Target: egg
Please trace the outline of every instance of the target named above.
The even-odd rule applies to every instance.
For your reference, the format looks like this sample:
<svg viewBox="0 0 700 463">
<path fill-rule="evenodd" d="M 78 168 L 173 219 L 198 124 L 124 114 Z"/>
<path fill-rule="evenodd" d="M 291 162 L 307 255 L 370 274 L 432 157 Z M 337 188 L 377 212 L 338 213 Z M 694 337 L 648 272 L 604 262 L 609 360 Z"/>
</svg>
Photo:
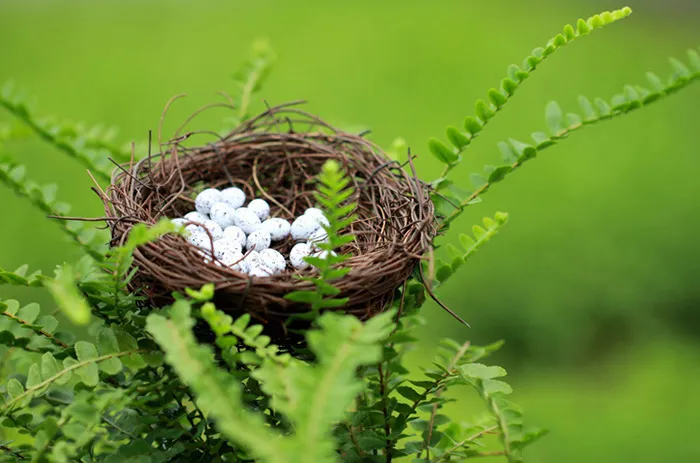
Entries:
<svg viewBox="0 0 700 463">
<path fill-rule="evenodd" d="M 211 188 L 204 190 L 197 195 L 195 199 L 195 209 L 199 212 L 203 214 L 208 214 L 212 206 L 216 203 L 221 201 L 221 191 Z"/>
<path fill-rule="evenodd" d="M 183 217 L 188 221 L 202 223 L 207 220 L 209 220 L 209 218 L 208 214 L 203 214 L 199 212 L 195 211 L 193 211 L 188 213 Z"/>
<path fill-rule="evenodd" d="M 269 233 L 265 230 L 258 230 L 254 231 L 248 235 L 246 243 L 246 250 L 252 250 L 261 251 L 270 247 L 271 242 L 271 238 Z"/>
<path fill-rule="evenodd" d="M 202 258 L 205 263 L 210 263 L 213 261 L 211 253 L 208 251 L 203 249 L 199 249 L 197 252 Z"/>
<path fill-rule="evenodd" d="M 303 215 L 306 216 L 312 217 L 316 220 L 319 225 L 329 226 L 328 220 L 322 210 L 317 208 L 307 208 Z"/>
<path fill-rule="evenodd" d="M 256 251 L 251 251 L 246 254 L 242 262 L 247 268 L 247 272 L 253 267 L 258 266 L 262 264 L 259 253 Z"/>
<path fill-rule="evenodd" d="M 287 220 L 280 218 L 271 218 L 264 221 L 261 227 L 270 233 L 272 241 L 279 241 L 285 239 L 289 235 L 291 226 Z"/>
<path fill-rule="evenodd" d="M 210 219 L 218 223 L 221 227 L 223 229 L 229 226 L 233 225 L 235 213 L 236 210 L 228 204 L 224 202 L 218 202 L 213 205 L 210 210 Z"/>
<path fill-rule="evenodd" d="M 328 243 L 328 235 L 325 229 L 319 228 L 309 236 L 308 240 L 310 244 L 312 244 L 314 248 L 318 248 L 316 245 L 323 243 Z"/>
<path fill-rule="evenodd" d="M 274 274 L 273 270 L 267 267 L 261 265 L 258 265 L 251 267 L 248 272 L 248 275 L 255 277 L 267 277 Z"/>
<path fill-rule="evenodd" d="M 276 273 L 283 272 L 286 268 L 286 261 L 283 255 L 279 252 L 273 249 L 268 248 L 261 251 L 259 253 L 260 258 L 262 265 L 271 269 Z"/>
<path fill-rule="evenodd" d="M 246 242 L 246 235 L 244 231 L 240 228 L 236 226 L 227 226 L 223 231 L 222 237 L 235 241 L 239 243 L 242 248 Z"/>
<path fill-rule="evenodd" d="M 235 270 L 241 271 L 238 265 L 243 258 L 243 254 L 241 252 L 234 249 L 227 249 L 219 250 L 215 249 L 215 254 L 218 253 L 217 258 L 224 266 L 232 268 Z"/>
<path fill-rule="evenodd" d="M 334 257 L 338 255 L 333 251 L 321 250 L 320 251 L 314 252 L 311 256 L 321 259 L 326 260 L 330 253 L 330 255 L 334 256 Z"/>
<path fill-rule="evenodd" d="M 290 229 L 292 237 L 295 241 L 304 240 L 308 239 L 311 235 L 313 233 L 321 227 L 315 217 L 311 216 L 302 215 L 293 221 Z"/>
<path fill-rule="evenodd" d="M 214 242 L 214 256 L 218 259 L 223 261 L 223 254 L 230 252 L 235 252 L 242 255 L 242 247 L 240 242 L 224 237 L 222 237 Z"/>
<path fill-rule="evenodd" d="M 311 246 L 307 243 L 298 243 L 291 249 L 289 257 L 290 262 L 293 267 L 299 270 L 307 268 L 311 265 L 305 261 L 304 258 L 310 255 L 312 251 Z"/>
<path fill-rule="evenodd" d="M 188 230 L 187 241 L 192 244 L 200 248 L 206 249 L 211 247 L 211 240 L 208 234 L 205 232 L 200 228 Z M 187 227 L 191 227 L 191 225 Z"/>
<path fill-rule="evenodd" d="M 252 211 L 244 207 L 240 207 L 242 208 L 237 209 L 234 218 L 234 224 L 243 230 L 247 234 L 251 233 L 261 226 L 261 222 L 258 216 Z"/>
<path fill-rule="evenodd" d="M 226 203 L 235 209 L 241 208 L 245 202 L 246 197 L 244 192 L 239 188 L 235 187 L 231 187 L 225 189 L 221 191 L 221 201 Z"/>
<path fill-rule="evenodd" d="M 184 229 L 186 224 L 189 221 L 183 218 L 175 218 L 170 221 L 175 225 L 175 229 L 177 230 Z"/>
<path fill-rule="evenodd" d="M 222 237 L 223 231 L 222 227 L 216 222 L 212 220 L 207 220 L 202 223 L 202 225 L 211 235 L 214 241 Z"/>
<path fill-rule="evenodd" d="M 252 211 L 258 216 L 261 221 L 263 221 L 269 217 L 270 210 L 270 206 L 266 201 L 262 199 L 256 198 L 251 201 L 248 205 L 247 208 Z"/>
</svg>

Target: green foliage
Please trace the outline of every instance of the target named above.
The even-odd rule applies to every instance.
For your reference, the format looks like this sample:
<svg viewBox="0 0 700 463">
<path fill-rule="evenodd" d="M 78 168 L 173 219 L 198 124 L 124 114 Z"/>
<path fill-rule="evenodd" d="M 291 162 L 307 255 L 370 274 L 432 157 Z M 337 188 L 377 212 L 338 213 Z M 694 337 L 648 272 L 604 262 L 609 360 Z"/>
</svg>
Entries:
<svg viewBox="0 0 700 463">
<path fill-rule="evenodd" d="M 508 68 L 508 76 L 503 79 L 499 88 L 492 88 L 488 91 L 487 100 L 479 99 L 475 105 L 475 115 L 466 117 L 464 124 L 464 132 L 453 126 L 447 127 L 446 132 L 447 137 L 453 147 L 448 146 L 435 138 L 430 139 L 428 145 L 429 150 L 438 160 L 446 165 L 441 178 L 461 162 L 461 154 L 482 131 L 489 122 L 506 104 L 520 86 L 543 61 L 557 50 L 587 35 L 593 30 L 601 28 L 629 16 L 633 12 L 628 6 L 618 10 L 601 12 L 585 20 L 579 19 L 575 28 L 569 24 L 565 26 L 562 33 L 557 34 L 547 42 L 546 46 L 533 49 L 532 54 L 524 59 L 522 66 L 514 64 Z"/>
<path fill-rule="evenodd" d="M 80 223 L 59 221 L 67 234 L 85 250 L 85 257 L 72 264 L 58 266 L 53 279 L 23 266 L 12 272 L 0 268 L 0 284 L 49 291 L 70 323 L 86 325 L 77 340 L 70 326 L 59 331 L 59 318 L 43 313 L 38 304 L 0 300 L 0 393 L 4 401 L 0 406 L 1 461 L 112 463 L 209 462 L 390 462 L 400 457 L 418 463 L 501 457 L 512 463 L 524 461 L 523 450 L 545 433 L 526 426 L 519 408 L 507 399 L 512 391 L 503 368 L 482 363 L 502 342 L 482 347 L 443 339 L 432 365 L 417 372 L 406 361 L 406 353 L 416 347 L 415 330 L 426 322 L 419 313 L 424 301 L 507 223 L 508 215 L 500 212 L 460 236 L 461 247 L 446 245 L 451 262 L 429 259 L 395 293 L 384 312 L 364 322 L 352 316 L 326 310 L 346 305 L 335 284 L 350 271 L 341 267 L 348 257 L 331 253 L 354 238 L 340 233 L 354 220 L 351 183 L 337 163 L 328 162 L 319 175 L 316 200 L 328 216 L 328 242 L 318 246 L 329 258 L 308 257 L 317 272 L 307 279 L 315 289 L 288 294 L 289 299 L 310 304 L 312 310 L 302 345 L 276 346 L 260 324 L 252 324 L 250 314 L 234 317 L 216 308 L 214 284 L 176 294 L 172 305 L 153 307 L 145 299 L 146 287 L 134 287 L 134 250 L 176 230 L 170 221 L 134 227 L 124 245 L 106 250 L 106 239 Z M 471 176 L 472 190 L 444 176 L 462 160 L 460 156 L 542 60 L 556 50 L 591 31 L 630 15 L 627 8 L 577 21 L 527 58 L 522 67 L 511 66 L 508 78 L 475 105 L 476 116 L 465 119 L 465 132 L 450 126 L 446 134 L 454 149 L 435 139 L 428 141 L 431 152 L 446 165 L 444 175 L 431 184 L 441 231 L 494 184 L 541 151 L 584 126 L 635 110 L 681 89 L 700 77 L 700 57 L 696 51 L 689 52 L 689 66 L 672 59 L 673 75 L 665 81 L 650 73 L 650 88 L 628 86 L 609 101 L 580 98 L 581 114 L 566 113 L 554 102 L 546 108 L 547 131 L 533 134 L 533 144 L 511 139 L 498 145 L 506 163 Z M 112 147 L 109 134 L 66 123 L 51 123 L 34 118 L 24 101 L 5 88 L 0 104 L 18 119 L 20 126 L 0 126 L 0 149 L 4 141 L 36 134 L 107 180 L 107 156 L 127 160 L 131 153 Z M 55 187 L 42 187 L 26 179 L 24 169 L 4 153 L 0 159 L 0 181 L 47 215 L 65 217 L 68 207 L 55 201 Z M 236 80 L 239 87 L 230 105 L 238 109 L 232 124 L 248 118 L 251 100 L 266 77 L 273 56 L 268 47 L 259 46 Z M 462 388 L 473 390 L 485 405 L 486 415 L 456 421 L 444 414 L 450 392 Z M 390 150 L 395 160 L 407 145 L 398 139 Z"/>
<path fill-rule="evenodd" d="M 337 255 L 333 250 L 353 241 L 354 235 L 340 235 L 341 230 L 351 224 L 357 217 L 351 213 L 355 210 L 355 203 L 345 204 L 355 191 L 350 185 L 350 180 L 344 173 L 337 162 L 330 160 L 325 163 L 319 176 L 319 185 L 315 197 L 324 212 L 329 224 L 323 227 L 327 234 L 327 240 L 316 245 L 326 256 L 311 256 L 304 259 L 318 270 L 318 277 L 302 277 L 303 280 L 312 282 L 315 286 L 315 291 L 294 291 L 284 296 L 289 300 L 298 302 L 309 303 L 312 310 L 311 316 L 315 316 L 321 309 L 344 306 L 347 302 L 347 298 L 334 298 L 340 292 L 331 282 L 346 275 L 351 269 L 337 267 L 351 256 L 345 255 Z"/>
<path fill-rule="evenodd" d="M 443 177 L 433 182 L 441 194 L 435 197 L 436 207 L 444 215 L 443 226 L 447 226 L 462 213 L 465 208 L 476 201 L 496 183 L 500 182 L 508 175 L 529 160 L 534 159 L 539 152 L 565 139 L 572 133 L 584 127 L 629 113 L 673 94 L 700 79 L 699 55 L 697 50 L 688 50 L 689 66 L 674 58 L 669 59 L 674 72 L 664 81 L 653 73 L 647 73 L 649 87 L 626 85 L 621 92 L 608 99 L 596 98 L 592 101 L 584 96 L 579 96 L 580 114 L 575 112 L 565 113 L 557 102 L 550 102 L 545 109 L 545 118 L 548 130 L 531 133 L 532 143 L 522 142 L 511 138 L 498 144 L 505 164 L 498 166 L 485 166 L 484 175 L 473 173 L 471 177 L 473 189 L 455 191 L 451 182 Z"/>
<path fill-rule="evenodd" d="M 8 82 L 2 88 L 0 92 L 0 106 L 6 110 L 42 139 L 70 157 L 75 159 L 103 180 L 109 181 L 111 168 L 110 157 L 117 162 L 127 162 L 130 158 L 130 149 L 114 146 L 113 141 L 117 133 L 114 128 L 106 129 L 102 126 L 88 127 L 81 123 L 77 123 L 67 120 L 56 121 L 50 118 L 39 118 L 33 115 L 29 105 L 21 95 L 15 92 L 12 83 Z"/>
<path fill-rule="evenodd" d="M 258 40 L 253 45 L 250 56 L 243 64 L 239 70 L 234 74 L 233 79 L 235 88 L 232 97 L 230 97 L 230 103 L 235 111 L 235 115 L 230 117 L 225 120 L 226 126 L 225 133 L 250 117 L 250 109 L 253 96 L 258 93 L 269 75 L 275 59 L 274 52 L 266 40 Z"/>
</svg>

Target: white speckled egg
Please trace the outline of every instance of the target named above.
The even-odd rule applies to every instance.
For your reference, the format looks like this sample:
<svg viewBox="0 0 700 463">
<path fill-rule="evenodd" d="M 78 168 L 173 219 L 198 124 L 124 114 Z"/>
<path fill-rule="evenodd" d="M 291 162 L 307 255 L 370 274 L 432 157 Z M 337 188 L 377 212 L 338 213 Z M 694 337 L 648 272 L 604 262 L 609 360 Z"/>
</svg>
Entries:
<svg viewBox="0 0 700 463">
<path fill-rule="evenodd" d="M 184 228 L 188 221 L 189 220 L 187 220 L 183 218 L 175 218 L 171 219 L 171 221 L 175 226 L 175 228 L 179 230 L 180 229 Z"/>
<path fill-rule="evenodd" d="M 226 203 L 235 209 L 241 208 L 245 202 L 245 193 L 239 188 L 235 187 L 231 187 L 225 189 L 221 191 L 221 201 Z"/>
<path fill-rule="evenodd" d="M 188 230 L 187 241 L 196 246 L 200 248 L 206 249 L 211 247 L 211 241 L 209 235 L 199 228 Z M 193 225 L 187 226 L 192 227 Z"/>
<path fill-rule="evenodd" d="M 248 205 L 247 208 L 255 213 L 259 218 L 262 221 L 266 220 L 269 216 L 270 210 L 270 206 L 266 201 L 262 199 L 256 198 L 251 201 Z"/>
<path fill-rule="evenodd" d="M 311 256 L 316 257 L 324 260 L 327 259 L 328 255 L 337 256 L 337 255 L 334 251 L 320 250 L 321 251 L 314 252 Z"/>
<path fill-rule="evenodd" d="M 244 207 L 242 207 L 236 210 L 236 214 L 234 216 L 234 224 L 243 230 L 247 234 L 251 233 L 260 227 L 261 222 L 258 216 L 252 211 Z"/>
<path fill-rule="evenodd" d="M 221 191 L 211 188 L 204 190 L 197 195 L 195 199 L 195 207 L 197 211 L 203 214 L 208 214 L 212 206 L 216 203 L 221 201 Z"/>
<path fill-rule="evenodd" d="M 321 227 L 314 232 L 310 235 L 308 240 L 310 244 L 312 244 L 315 249 L 317 244 L 328 243 L 328 236 L 326 230 Z"/>
<path fill-rule="evenodd" d="M 279 241 L 285 239 L 289 235 L 291 226 L 287 220 L 280 218 L 271 218 L 266 220 L 262 224 L 262 228 L 269 232 L 273 241 Z"/>
<path fill-rule="evenodd" d="M 329 224 L 328 220 L 322 210 L 315 208 L 308 208 L 302 215 L 311 217 L 315 219 L 318 224 L 324 226 L 328 226 Z"/>
<path fill-rule="evenodd" d="M 239 243 L 242 248 L 246 242 L 246 235 L 244 231 L 240 228 L 236 226 L 229 226 L 224 229 L 222 237 L 235 241 Z"/>
<path fill-rule="evenodd" d="M 249 269 L 255 266 L 258 266 L 262 264 L 259 253 L 256 251 L 250 251 L 250 252 L 246 254 L 244 259 L 242 262 L 246 264 L 248 268 Z"/>
<path fill-rule="evenodd" d="M 292 237 L 295 241 L 304 240 L 308 239 L 320 226 L 315 217 L 303 215 L 295 219 L 291 226 L 291 233 Z"/>
<path fill-rule="evenodd" d="M 188 213 L 183 217 L 188 221 L 202 223 L 207 220 L 209 220 L 209 216 L 196 211 L 193 211 Z"/>
<path fill-rule="evenodd" d="M 273 249 L 268 248 L 263 250 L 259 253 L 262 265 L 271 269 L 276 273 L 283 272 L 286 268 L 286 261 L 283 255 L 279 252 Z"/>
<path fill-rule="evenodd" d="M 222 227 L 216 222 L 212 220 L 207 220 L 202 223 L 202 226 L 207 230 L 208 230 L 214 241 L 222 237 L 223 231 Z"/>
<path fill-rule="evenodd" d="M 242 253 L 242 247 L 240 243 L 229 238 L 223 237 L 214 242 L 214 254 L 217 259 L 222 260 L 225 253 L 231 252 Z"/>
<path fill-rule="evenodd" d="M 265 230 L 259 229 L 255 231 L 248 235 L 246 243 L 246 250 L 255 250 L 259 252 L 270 247 L 271 239 L 270 234 Z"/>
<path fill-rule="evenodd" d="M 274 271 L 271 269 L 262 265 L 256 265 L 252 267 L 248 270 L 248 275 L 255 277 L 267 277 L 274 274 Z"/>
<path fill-rule="evenodd" d="M 211 263 L 213 260 L 210 252 L 204 249 L 201 249 L 197 251 L 200 256 L 202 256 L 203 261 L 206 263 Z"/>
<path fill-rule="evenodd" d="M 244 256 L 241 252 L 241 254 L 235 254 L 231 261 L 228 265 L 232 269 L 242 273 L 247 273 L 249 270 L 249 262 L 244 260 Z"/>
<path fill-rule="evenodd" d="M 216 257 L 224 266 L 232 268 L 236 270 L 240 271 L 240 268 L 236 268 L 238 264 L 243 258 L 243 254 L 235 249 L 227 249 L 219 250 L 215 249 L 215 254 L 219 254 Z"/>
<path fill-rule="evenodd" d="M 294 268 L 301 270 L 309 267 L 310 265 L 303 259 L 310 255 L 312 251 L 311 246 L 307 243 L 298 243 L 291 249 L 289 257 L 290 262 Z"/>
<path fill-rule="evenodd" d="M 209 214 L 211 219 L 212 220 L 218 223 L 221 227 L 223 229 L 229 226 L 233 225 L 233 222 L 235 214 L 235 209 L 228 204 L 223 202 L 218 202 L 212 206 Z"/>
</svg>

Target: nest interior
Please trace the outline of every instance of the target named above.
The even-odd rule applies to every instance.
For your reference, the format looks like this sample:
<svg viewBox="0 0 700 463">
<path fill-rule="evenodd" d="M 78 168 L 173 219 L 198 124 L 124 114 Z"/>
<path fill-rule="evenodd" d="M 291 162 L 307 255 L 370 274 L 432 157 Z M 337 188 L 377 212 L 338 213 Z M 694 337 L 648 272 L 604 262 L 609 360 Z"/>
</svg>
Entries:
<svg viewBox="0 0 700 463">
<path fill-rule="evenodd" d="M 115 170 L 111 186 L 103 197 L 115 247 L 123 244 L 131 228 L 138 223 L 154 224 L 162 217 L 180 217 L 194 209 L 194 194 L 203 187 L 223 188 L 234 185 L 243 189 L 249 199 L 259 197 L 268 200 L 272 216 L 292 220 L 314 205 L 315 178 L 325 161 L 335 158 L 352 180 L 357 219 L 343 232 L 355 235 L 355 240 L 338 251 L 352 256 L 343 264 L 352 270 L 334 283 L 341 291 L 339 297 L 349 297 L 349 304 L 339 309 L 364 319 L 383 310 L 397 288 L 407 279 L 430 244 L 435 233 L 434 211 L 427 187 L 396 162 L 388 160 L 379 148 L 361 136 L 346 133 L 293 106 L 271 108 L 246 122 L 226 136 L 204 146 L 189 147 L 182 144 L 183 137 L 169 142 L 161 152 Z M 294 290 L 313 289 L 312 283 L 298 280 L 298 274 L 311 274 L 314 270 L 296 271 L 290 269 L 280 274 L 263 278 L 254 278 L 231 269 L 204 262 L 197 248 L 173 233 L 137 249 L 133 258 L 138 270 L 133 282 L 156 305 L 169 303 L 172 293 L 214 282 L 217 307 L 233 315 L 247 312 L 266 325 L 282 327 L 292 315 L 308 312 L 309 306 L 285 300 L 284 295 Z M 287 255 L 294 243 L 290 237 L 286 241 L 274 242 L 272 247 Z"/>
</svg>

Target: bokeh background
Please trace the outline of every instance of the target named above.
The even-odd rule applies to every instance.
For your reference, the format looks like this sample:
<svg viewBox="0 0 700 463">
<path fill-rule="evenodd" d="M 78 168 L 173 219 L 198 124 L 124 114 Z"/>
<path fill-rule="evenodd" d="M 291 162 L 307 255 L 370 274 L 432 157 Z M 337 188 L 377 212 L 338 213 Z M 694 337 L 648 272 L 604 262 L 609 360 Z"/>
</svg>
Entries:
<svg viewBox="0 0 700 463">
<path fill-rule="evenodd" d="M 433 304 L 424 308 L 430 322 L 422 334 L 423 347 L 412 356 L 415 362 L 427 363 L 437 339 L 446 336 L 483 343 L 505 338 L 507 344 L 494 361 L 506 366 L 529 422 L 550 429 L 552 433 L 528 452 L 530 462 L 700 462 L 700 449 L 694 441 L 700 426 L 700 233 L 700 126 L 700 85 L 639 112 L 577 133 L 496 187 L 457 222 L 447 240 L 499 209 L 510 213 L 511 223 L 443 288 L 442 299 L 471 323 L 471 330 L 460 326 Z M 248 55 L 252 41 L 266 36 L 279 57 L 261 97 L 272 103 L 306 98 L 308 109 L 343 127 L 372 128 L 372 139 L 387 147 L 396 136 L 404 137 L 419 156 L 417 167 L 423 179 L 435 178 L 440 168 L 426 151 L 426 140 L 473 113 L 473 102 L 499 83 L 506 70 L 575 19 L 624 5 L 609 1 L 416 1 L 292 2 L 76 1 L 0 1 L 0 82 L 11 78 L 39 98 L 38 113 L 119 126 L 121 142 L 145 140 L 148 129 L 156 129 L 164 103 L 177 92 L 189 95 L 172 108 L 165 129 L 172 130 L 194 109 L 216 99 L 215 91 L 231 89 L 231 75 Z M 628 0 L 635 14 L 560 51 L 538 69 L 468 153 L 468 161 L 454 173 L 458 179 L 499 158 L 496 142 L 511 136 L 525 140 L 530 132 L 544 128 L 544 106 L 553 98 L 572 111 L 578 95 L 610 97 L 628 83 L 644 83 L 644 72 L 670 73 L 666 59 L 700 43 L 700 6 L 695 0 Z M 11 269 L 24 263 L 49 273 L 57 262 L 77 260 L 79 253 L 50 222 L 6 190 L 0 188 L 0 266 Z M 84 169 L 41 143 L 30 141 L 10 146 L 35 180 L 60 184 L 59 198 L 74 204 L 74 212 L 90 217 L 102 213 Z M 483 410 L 465 389 L 450 412 L 465 419 Z M 3 298 L 38 299 L 49 309 L 54 309 L 45 293 L 2 288 Z M 219 128 L 220 114 L 211 113 L 200 122 Z"/>
</svg>

